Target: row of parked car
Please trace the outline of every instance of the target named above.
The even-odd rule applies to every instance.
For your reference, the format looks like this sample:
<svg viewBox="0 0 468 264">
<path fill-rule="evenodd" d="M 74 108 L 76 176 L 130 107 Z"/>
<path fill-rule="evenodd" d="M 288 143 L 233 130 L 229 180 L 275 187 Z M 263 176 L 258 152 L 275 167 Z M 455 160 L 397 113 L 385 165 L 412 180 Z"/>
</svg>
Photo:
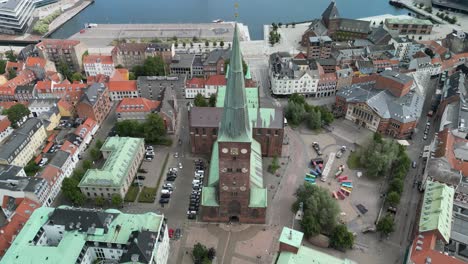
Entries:
<svg viewBox="0 0 468 264">
<path fill-rule="evenodd" d="M 149 161 L 153 160 L 155 155 L 153 146 L 147 145 L 149 146 L 146 146 L 145 160 Z"/>
<path fill-rule="evenodd" d="M 192 190 L 188 209 L 187 214 L 188 219 L 195 219 L 197 214 L 198 214 L 200 204 L 201 194 L 201 190 L 203 185 L 203 181 L 205 174 L 205 165 L 203 161 L 201 160 L 196 160 L 195 165 L 194 178 L 192 182 Z"/>
<path fill-rule="evenodd" d="M 169 170 L 166 176 L 166 183 L 163 185 L 159 202 L 161 204 L 165 204 L 169 203 L 171 195 L 174 190 L 174 186 L 172 182 L 176 180 L 178 173 L 178 169 L 176 168 L 169 168 Z"/>
</svg>

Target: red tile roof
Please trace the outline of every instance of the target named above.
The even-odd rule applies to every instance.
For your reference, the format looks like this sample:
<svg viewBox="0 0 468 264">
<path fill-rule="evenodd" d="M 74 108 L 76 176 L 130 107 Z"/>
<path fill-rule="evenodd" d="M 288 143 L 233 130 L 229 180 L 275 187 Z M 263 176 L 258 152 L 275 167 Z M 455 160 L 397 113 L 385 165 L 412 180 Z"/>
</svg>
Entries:
<svg viewBox="0 0 468 264">
<path fill-rule="evenodd" d="M 450 130 L 447 128 L 438 133 L 438 139 L 439 143 L 435 153 L 435 157 L 441 157 L 445 156 L 453 169 L 459 171 L 461 171 L 464 176 L 468 178 L 468 161 L 462 160 L 458 160 L 455 155 L 454 150 L 454 145 L 458 143 L 464 143 L 468 144 L 468 140 L 454 136 Z"/>
<path fill-rule="evenodd" d="M 113 64 L 113 61 L 112 56 L 98 55 L 92 54 L 90 55 L 84 56 L 83 60 L 83 64 L 93 64 L 97 63 L 106 64 Z"/>
<path fill-rule="evenodd" d="M 36 78 L 33 72 L 29 70 L 25 69 L 25 70 L 21 71 L 16 77 L 10 80 L 6 83 L 0 86 L 0 92 L 1 94 L 14 95 L 15 90 L 18 85 L 25 85 L 30 83 L 36 79 Z"/>
<path fill-rule="evenodd" d="M 61 148 L 60 149 L 60 150 L 70 153 L 70 155 L 73 155 L 76 151 L 78 147 L 70 142 L 66 140 L 63 144 Z"/>
<path fill-rule="evenodd" d="M 23 70 L 24 63 L 20 61 L 21 62 L 15 62 L 7 61 L 5 68 L 5 72 L 8 72 L 8 69 L 13 68 L 19 71 Z"/>
<path fill-rule="evenodd" d="M 80 41 L 76 40 L 72 40 L 54 39 L 42 39 L 42 41 L 36 45 L 36 47 L 42 50 L 42 49 L 47 48 L 66 49 L 70 48 L 79 44 L 80 44 Z"/>
<path fill-rule="evenodd" d="M 0 116 L 0 132 L 2 132 L 6 130 L 11 124 L 11 122 L 9 120 L 7 116 Z"/>
<path fill-rule="evenodd" d="M 109 79 L 109 81 L 128 81 L 128 70 L 126 69 L 115 69 Z"/>
<path fill-rule="evenodd" d="M 40 175 L 40 177 L 46 180 L 49 184 L 49 186 L 53 186 L 59 177 L 60 173 L 61 173 L 61 169 L 51 165 L 47 165 Z"/>
<path fill-rule="evenodd" d="M 131 91 L 137 91 L 137 81 L 133 80 L 129 81 L 110 81 L 108 84 L 109 92 Z"/>
<path fill-rule="evenodd" d="M 125 98 L 123 99 L 122 99 L 118 106 L 116 111 L 117 113 L 128 112 L 150 112 L 153 110 L 157 109 L 161 102 L 157 101 L 151 100 L 144 98 Z"/>
<path fill-rule="evenodd" d="M 439 251 L 435 250 L 435 246 L 437 239 L 436 233 L 432 232 L 425 232 L 427 233 L 421 234 L 414 239 L 411 251 L 411 257 L 410 257 L 414 264 L 426 264 L 427 257 L 431 259 L 431 263 L 451 264 L 467 264 L 463 261 L 455 258 L 451 256 L 446 255 Z M 418 241 L 421 241 L 418 246 Z"/>
<path fill-rule="evenodd" d="M 205 86 L 205 79 L 203 78 L 194 78 L 187 80 L 186 84 L 186 88 L 204 88 Z"/>
<path fill-rule="evenodd" d="M 298 59 L 306 59 L 307 57 L 304 53 L 300 52 L 293 58 Z"/>
<path fill-rule="evenodd" d="M 226 77 L 225 75 L 211 75 L 206 81 L 206 85 L 221 86 L 225 86 L 227 82 Z"/>
<path fill-rule="evenodd" d="M 68 111 L 73 111 L 74 108 L 72 104 L 63 98 L 62 98 L 58 101 L 57 105 L 62 108 Z"/>
<path fill-rule="evenodd" d="M 94 83 L 107 83 L 109 81 L 109 77 L 105 75 L 101 74 L 97 74 L 96 76 L 88 76 L 87 79 L 87 84 L 90 85 Z"/>
<path fill-rule="evenodd" d="M 46 74 L 47 79 L 58 83 L 59 81 L 60 83 L 60 77 L 58 73 L 53 71 L 47 71 Z"/>
<path fill-rule="evenodd" d="M 447 53 L 448 51 L 448 49 L 444 47 L 435 41 L 434 40 L 431 40 L 427 41 L 420 41 L 418 42 L 425 45 L 429 48 L 436 54 L 440 55 L 441 57 Z"/>
<path fill-rule="evenodd" d="M 21 230 L 35 209 L 36 209 L 42 206 L 35 201 L 31 200 L 25 197 L 20 203 L 16 209 L 14 214 L 8 223 L 0 228 L 0 256 L 3 256 L 15 237 Z"/>
<path fill-rule="evenodd" d="M 44 68 L 46 65 L 46 60 L 42 58 L 38 57 L 28 57 L 26 60 L 26 66 L 29 67 L 39 67 Z"/>
<path fill-rule="evenodd" d="M 85 138 L 94 128 L 97 124 L 97 123 L 94 119 L 90 118 L 87 118 L 84 123 L 79 126 L 75 129 L 74 134 L 75 134 L 83 138 Z"/>
<path fill-rule="evenodd" d="M 50 142 L 46 145 L 42 151 L 42 153 L 47 153 L 51 148 L 54 144 L 54 142 L 50 141 L 52 142 Z"/>
<path fill-rule="evenodd" d="M 17 104 L 22 104 L 26 106 L 26 108 L 29 104 L 29 103 L 25 101 L 26 102 L 16 102 L 6 101 L 4 102 L 0 102 L 0 108 L 7 109 L 8 109 L 13 106 Z"/>
</svg>

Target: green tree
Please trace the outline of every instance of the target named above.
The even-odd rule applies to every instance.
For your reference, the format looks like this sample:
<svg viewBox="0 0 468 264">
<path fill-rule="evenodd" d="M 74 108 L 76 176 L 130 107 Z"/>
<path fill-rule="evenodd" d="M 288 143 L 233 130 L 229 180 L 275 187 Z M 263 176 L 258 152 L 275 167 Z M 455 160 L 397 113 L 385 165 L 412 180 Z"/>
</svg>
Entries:
<svg viewBox="0 0 468 264">
<path fill-rule="evenodd" d="M 387 235 L 394 231 L 394 221 L 392 216 L 388 214 L 384 217 L 380 219 L 377 225 L 377 230 L 381 232 L 386 235 Z"/>
<path fill-rule="evenodd" d="M 185 41 L 182 43 L 183 48 L 186 48 L 187 44 Z"/>
<path fill-rule="evenodd" d="M 99 149 L 97 148 L 92 148 L 90 151 L 91 158 L 96 161 L 97 159 L 98 161 L 101 157 L 101 153 Z"/>
<path fill-rule="evenodd" d="M 33 176 L 40 170 L 40 166 L 37 165 L 34 161 L 35 160 L 32 160 L 28 162 L 28 163 L 24 168 L 24 170 L 27 176 Z"/>
<path fill-rule="evenodd" d="M 208 259 L 208 251 L 206 247 L 200 243 L 196 243 L 198 244 L 195 244 L 193 249 L 192 252 L 192 257 L 195 264 L 200 264 L 204 263 L 205 259 Z"/>
<path fill-rule="evenodd" d="M 280 167 L 279 161 L 277 156 L 275 155 L 273 158 L 272 163 L 269 165 L 268 170 L 269 172 L 273 174 L 276 173 L 276 172 Z"/>
<path fill-rule="evenodd" d="M 198 107 L 207 107 L 208 105 L 203 95 L 199 93 L 199 95 L 198 93 L 194 99 L 194 105 Z"/>
<path fill-rule="evenodd" d="M 394 207 L 398 205 L 400 200 L 400 194 L 394 191 L 391 191 L 387 196 L 387 201 L 390 206 Z"/>
<path fill-rule="evenodd" d="M 373 137 L 374 142 L 378 143 L 382 143 L 383 141 L 382 135 L 380 133 L 376 132 L 374 132 Z"/>
<path fill-rule="evenodd" d="M 84 170 L 88 170 L 92 168 L 92 162 L 89 160 L 84 160 L 82 166 Z"/>
<path fill-rule="evenodd" d="M 306 103 L 304 96 L 300 95 L 296 93 L 294 93 L 289 97 L 288 102 L 294 102 L 298 104 L 305 105 Z"/>
<path fill-rule="evenodd" d="M 7 61 L 3 60 L 0 60 L 0 74 L 4 74 L 5 73 L 5 69 L 6 67 Z"/>
<path fill-rule="evenodd" d="M 224 41 L 221 40 L 220 43 L 220 47 L 224 47 L 225 44 Z"/>
<path fill-rule="evenodd" d="M 80 168 L 77 168 L 73 171 L 72 176 L 72 177 L 78 181 L 82 181 L 81 180 L 85 174 L 85 171 L 84 170 Z"/>
<path fill-rule="evenodd" d="M 313 111 L 306 113 L 305 116 L 306 123 L 308 128 L 312 130 L 316 130 L 320 128 L 321 126 L 321 112 L 317 110 L 318 111 L 314 110 Z"/>
<path fill-rule="evenodd" d="M 16 54 L 12 51 L 14 50 L 9 50 L 5 52 L 5 55 L 8 61 L 13 62 L 17 62 L 17 55 L 14 55 Z"/>
<path fill-rule="evenodd" d="M 344 225 L 337 225 L 333 230 L 331 235 L 330 238 L 330 246 L 333 248 L 340 250 L 352 249 L 354 242 L 354 237 L 352 233 L 348 231 L 347 227 Z"/>
<path fill-rule="evenodd" d="M 3 114 L 6 114 L 8 118 L 11 123 L 13 128 L 17 128 L 18 126 L 18 122 L 22 121 L 24 117 L 26 117 L 30 115 L 30 111 L 27 107 L 22 104 L 18 103 L 6 110 L 4 110 Z"/>
<path fill-rule="evenodd" d="M 98 139 L 97 139 L 95 143 L 95 147 L 99 150 L 102 148 L 103 144 L 104 144 L 102 140 Z"/>
<path fill-rule="evenodd" d="M 71 80 L 69 81 L 79 81 L 79 82 L 84 80 L 85 78 L 81 73 L 77 72 L 73 73 L 71 76 Z"/>
<path fill-rule="evenodd" d="M 214 40 L 212 44 L 214 48 L 215 47 L 217 46 L 217 42 L 215 41 Z"/>
<path fill-rule="evenodd" d="M 8 80 L 10 80 L 16 77 L 17 75 L 16 70 L 12 69 L 14 68 L 9 68 L 8 71 Z"/>
<path fill-rule="evenodd" d="M 323 106 L 320 106 L 317 108 L 319 112 L 320 110 L 321 117 L 321 121 L 325 124 L 327 125 L 333 122 L 334 121 L 334 117 L 333 114 L 327 107 Z"/>
<path fill-rule="evenodd" d="M 145 137 L 145 140 L 150 143 L 160 143 L 160 141 L 164 138 L 166 134 L 166 130 L 163 119 L 157 114 L 153 113 L 152 113 L 147 116 L 146 120 L 143 125 L 143 129 Z"/>
<path fill-rule="evenodd" d="M 124 137 L 144 137 L 143 128 L 142 124 L 139 122 L 135 120 L 125 120 L 123 121 L 117 122 L 115 126 L 115 130 L 118 135 Z"/>
<path fill-rule="evenodd" d="M 113 206 L 116 207 L 121 207 L 123 202 L 123 200 L 121 196 L 117 194 L 113 194 L 111 200 Z"/>
<path fill-rule="evenodd" d="M 64 196 L 74 204 L 79 206 L 83 205 L 86 200 L 86 198 L 81 192 L 79 188 L 77 187 L 79 182 L 76 178 L 72 177 L 68 177 L 70 178 L 66 178 L 63 180 L 61 189 Z"/>
<path fill-rule="evenodd" d="M 176 41 L 175 40 L 174 45 L 176 48 L 179 46 L 179 43 Z"/>
<path fill-rule="evenodd" d="M 271 24 L 272 26 L 273 31 L 276 31 L 278 29 L 278 25 L 277 27 L 276 23 L 272 22 L 274 23 Z"/>
<path fill-rule="evenodd" d="M 205 46 L 208 47 L 209 47 L 209 41 L 207 39 L 205 42 Z"/>
<path fill-rule="evenodd" d="M 96 197 L 94 203 L 95 201 L 95 205 L 101 207 L 103 206 L 105 202 L 104 198 L 100 197 Z"/>
<path fill-rule="evenodd" d="M 304 185 L 300 186 L 296 192 L 297 199 L 293 206 L 293 211 L 296 212 L 299 208 L 299 203 L 303 203 L 304 216 L 300 226 L 304 229 L 304 234 L 308 237 L 324 232 L 333 230 L 336 225 L 340 210 L 336 201 L 331 196 L 328 190 L 311 184 L 305 183 Z"/>
<path fill-rule="evenodd" d="M 154 57 L 150 57 L 145 60 L 143 67 L 144 72 L 146 76 L 161 76 L 165 75 L 165 64 L 161 56 L 158 56 Z"/>
<path fill-rule="evenodd" d="M 302 121 L 305 113 L 304 105 L 293 102 L 289 102 L 285 109 L 285 115 L 289 123 L 294 126 L 298 126 Z"/>
<path fill-rule="evenodd" d="M 403 192 L 404 184 L 403 180 L 399 178 L 395 178 L 391 181 L 389 191 L 391 192 L 395 192 L 399 194 L 401 194 Z"/>
<path fill-rule="evenodd" d="M 280 28 L 281 28 L 283 24 L 280 22 L 278 24 L 279 29 Z"/>
<path fill-rule="evenodd" d="M 71 71 L 69 67 L 65 61 L 61 60 L 58 64 L 57 67 L 57 71 L 63 75 L 63 77 L 71 81 L 73 72 Z"/>
<path fill-rule="evenodd" d="M 208 249 L 207 255 L 208 259 L 212 261 L 215 257 L 216 256 L 216 252 L 215 248 L 212 247 Z"/>
<path fill-rule="evenodd" d="M 216 94 L 211 94 L 213 95 L 210 95 L 208 102 L 208 104 L 210 107 L 214 107 L 216 106 L 217 98 Z"/>
<path fill-rule="evenodd" d="M 123 65 L 119 64 L 114 68 L 119 69 L 120 69 L 124 68 Z"/>
</svg>

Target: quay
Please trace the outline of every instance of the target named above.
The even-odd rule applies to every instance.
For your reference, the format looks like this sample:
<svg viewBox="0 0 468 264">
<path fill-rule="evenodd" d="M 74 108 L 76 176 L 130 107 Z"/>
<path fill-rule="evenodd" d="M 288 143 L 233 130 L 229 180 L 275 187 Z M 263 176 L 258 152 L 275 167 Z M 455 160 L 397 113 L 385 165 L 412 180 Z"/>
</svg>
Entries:
<svg viewBox="0 0 468 264">
<path fill-rule="evenodd" d="M 83 0 L 78 3 L 71 8 L 66 10 L 49 24 L 49 31 L 42 37 L 47 37 L 49 36 L 64 24 L 85 9 L 95 1 L 93 0 Z"/>
<path fill-rule="evenodd" d="M 437 23 L 442 24 L 449 24 L 444 20 L 443 20 L 435 15 L 418 8 L 413 5 L 413 1 L 411 0 L 390 0 L 389 3 L 397 7 L 405 8 L 424 17 L 428 19 L 430 19 Z"/>
<path fill-rule="evenodd" d="M 180 40 L 197 38 L 199 40 L 219 41 L 230 42 L 234 31 L 234 22 L 223 22 L 221 23 L 165 24 L 99 24 L 95 27 L 83 29 L 70 37 L 69 39 L 79 40 L 83 42 L 89 47 L 105 47 L 110 45 L 113 41 L 125 39 L 140 42 L 149 41 L 156 39 L 163 41 L 171 39 L 175 37 Z M 247 25 L 238 24 L 240 37 L 244 41 L 249 41 L 250 37 Z"/>
</svg>

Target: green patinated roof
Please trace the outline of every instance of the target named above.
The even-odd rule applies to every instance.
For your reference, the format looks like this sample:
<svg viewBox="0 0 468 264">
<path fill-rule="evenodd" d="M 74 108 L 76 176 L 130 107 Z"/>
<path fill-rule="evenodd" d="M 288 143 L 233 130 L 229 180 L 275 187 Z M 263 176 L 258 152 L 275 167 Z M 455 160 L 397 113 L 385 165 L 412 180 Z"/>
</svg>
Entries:
<svg viewBox="0 0 468 264">
<path fill-rule="evenodd" d="M 419 19 L 414 18 L 410 19 L 392 18 L 388 18 L 387 20 L 386 18 L 386 22 L 392 24 L 407 24 L 424 25 L 433 25 L 429 20 Z"/>
<path fill-rule="evenodd" d="M 101 151 L 110 151 L 109 155 L 101 169 L 89 169 L 84 176 L 78 186 L 81 187 L 95 186 L 104 187 L 121 187 L 128 174 L 129 169 L 137 155 L 139 150 L 144 146 L 144 139 L 140 138 L 120 137 L 108 137 L 101 149 Z"/>
<path fill-rule="evenodd" d="M 250 109 L 251 108 L 258 108 L 259 106 L 258 88 L 246 88 L 245 91 L 245 95 L 247 103 L 247 107 Z M 219 88 L 218 86 L 217 94 L 216 107 L 224 107 L 225 100 L 226 86 L 220 86 Z"/>
<path fill-rule="evenodd" d="M 106 210 L 105 212 L 118 214 L 108 227 L 108 231 L 105 235 L 103 229 L 98 230 L 93 234 L 89 234 L 85 232 L 71 231 L 65 231 L 62 238 L 57 246 L 37 246 L 30 243 L 39 231 L 48 221 L 55 208 L 42 207 L 35 210 L 28 221 L 17 236 L 12 244 L 0 262 L 7 264 L 15 264 L 38 263 L 45 264 L 49 263 L 54 264 L 75 263 L 83 247 L 87 241 L 93 241 L 126 244 L 132 232 L 137 231 L 147 230 L 158 233 L 163 216 L 154 213 L 136 214 L 124 214 L 117 210 L 113 209 Z M 120 230 L 116 231 L 118 224 Z M 63 209 L 68 207 L 59 207 Z"/>
<path fill-rule="evenodd" d="M 201 204 L 204 206 L 219 206 L 219 204 L 217 201 L 216 191 L 216 187 L 203 187 L 202 190 L 202 195 Z"/>
<path fill-rule="evenodd" d="M 218 141 L 223 142 L 251 142 L 252 138 L 251 132 L 251 128 L 249 123 L 248 110 L 245 92 L 245 86 L 240 46 L 238 34 L 238 27 L 236 23 L 235 27 L 228 73 L 226 93 L 224 100 L 224 109 L 219 130 L 219 134 Z"/>
<path fill-rule="evenodd" d="M 451 229 L 451 225 L 453 202 L 455 189 L 442 183 L 428 181 L 426 186 L 419 224 L 419 232 L 425 232 L 434 230 L 438 230 L 447 242 L 449 241 Z"/>
<path fill-rule="evenodd" d="M 287 227 L 283 227 L 283 229 L 279 239 L 279 242 L 281 242 L 285 244 L 290 245 L 294 247 L 299 248 L 301 245 L 304 234 L 302 232 L 291 229 Z"/>
</svg>

